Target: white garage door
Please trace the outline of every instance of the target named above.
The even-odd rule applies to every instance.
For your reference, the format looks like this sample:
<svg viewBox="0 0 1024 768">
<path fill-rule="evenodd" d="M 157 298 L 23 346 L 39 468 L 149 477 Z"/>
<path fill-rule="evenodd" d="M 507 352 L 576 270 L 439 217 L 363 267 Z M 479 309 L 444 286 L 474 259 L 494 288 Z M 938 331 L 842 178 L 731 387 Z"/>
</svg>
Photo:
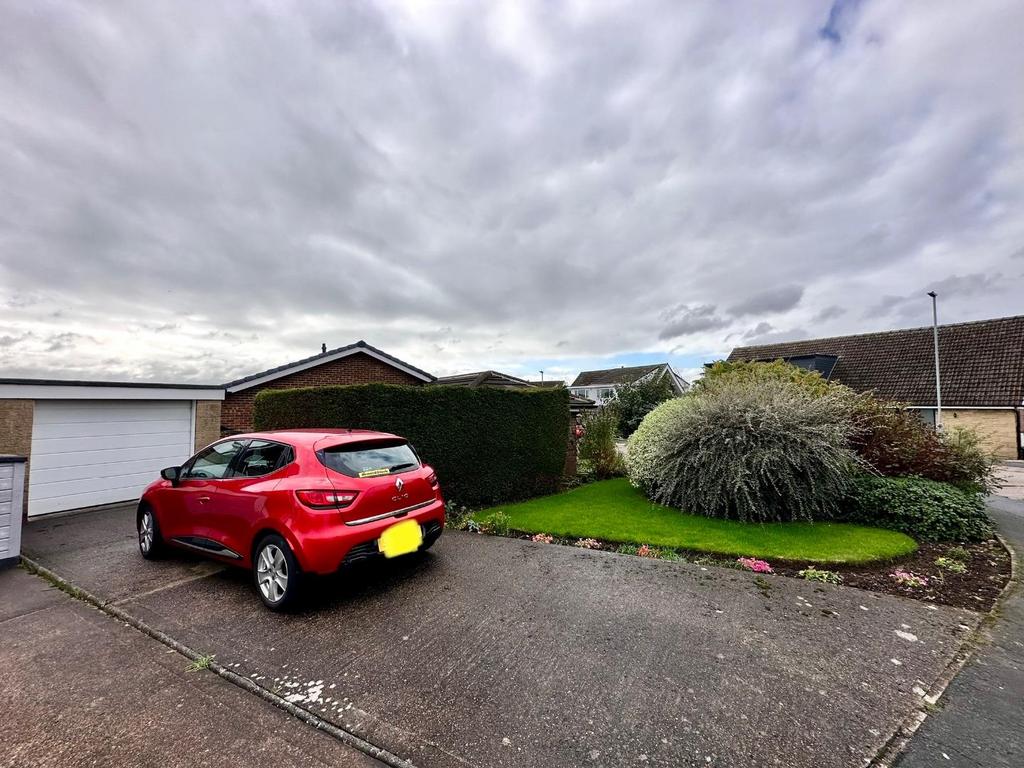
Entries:
<svg viewBox="0 0 1024 768">
<path fill-rule="evenodd" d="M 189 401 L 39 400 L 35 403 L 29 480 L 28 516 L 135 499 L 164 467 L 180 464 L 193 453 L 193 428 L 192 405 Z"/>
</svg>

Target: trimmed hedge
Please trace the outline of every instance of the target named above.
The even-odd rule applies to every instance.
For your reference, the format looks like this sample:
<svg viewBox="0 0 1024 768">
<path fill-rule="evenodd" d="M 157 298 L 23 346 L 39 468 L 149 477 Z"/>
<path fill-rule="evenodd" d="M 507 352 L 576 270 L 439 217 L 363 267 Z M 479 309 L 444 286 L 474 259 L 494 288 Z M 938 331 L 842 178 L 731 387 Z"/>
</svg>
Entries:
<svg viewBox="0 0 1024 768">
<path fill-rule="evenodd" d="M 932 541 L 974 541 L 988 538 L 993 530 L 980 493 L 964 491 L 952 485 L 917 477 L 881 477 L 864 475 L 854 478 L 843 513 L 839 516 L 842 520 L 901 531 L 919 540 Z"/>
<path fill-rule="evenodd" d="M 418 387 L 369 384 L 281 390 L 264 390 L 255 397 L 254 429 L 325 428 L 375 429 L 408 438 L 425 462 L 435 468 L 446 497 L 468 506 L 486 505 L 554 492 L 560 485 L 568 447 L 569 419 L 567 389 L 510 390 L 443 386 Z"/>
</svg>

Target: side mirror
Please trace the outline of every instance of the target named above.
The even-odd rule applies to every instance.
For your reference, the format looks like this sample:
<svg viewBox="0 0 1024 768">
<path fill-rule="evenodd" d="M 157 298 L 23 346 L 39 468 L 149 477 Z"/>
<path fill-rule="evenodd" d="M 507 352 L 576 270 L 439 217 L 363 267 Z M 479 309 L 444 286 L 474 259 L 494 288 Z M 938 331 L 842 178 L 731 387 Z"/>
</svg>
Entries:
<svg viewBox="0 0 1024 768">
<path fill-rule="evenodd" d="M 169 481 L 176 487 L 179 483 L 181 475 L 181 467 L 177 466 L 161 469 L 160 474 L 162 478 Z"/>
</svg>

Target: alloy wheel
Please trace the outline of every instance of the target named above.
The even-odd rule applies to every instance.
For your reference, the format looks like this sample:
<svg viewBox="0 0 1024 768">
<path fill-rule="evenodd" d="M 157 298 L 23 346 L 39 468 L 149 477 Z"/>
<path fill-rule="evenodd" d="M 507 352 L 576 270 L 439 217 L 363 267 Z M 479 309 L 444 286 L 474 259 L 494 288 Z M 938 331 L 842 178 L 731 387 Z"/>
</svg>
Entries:
<svg viewBox="0 0 1024 768">
<path fill-rule="evenodd" d="M 271 602 L 279 602 L 284 596 L 287 590 L 288 582 L 288 566 L 283 552 L 276 544 L 270 543 L 261 549 L 257 561 L 257 581 L 264 598 Z"/>
<path fill-rule="evenodd" d="M 139 537 L 140 547 L 143 553 L 149 553 L 152 547 L 154 539 L 154 522 L 152 512 L 147 510 L 142 515 L 139 526 Z"/>
</svg>

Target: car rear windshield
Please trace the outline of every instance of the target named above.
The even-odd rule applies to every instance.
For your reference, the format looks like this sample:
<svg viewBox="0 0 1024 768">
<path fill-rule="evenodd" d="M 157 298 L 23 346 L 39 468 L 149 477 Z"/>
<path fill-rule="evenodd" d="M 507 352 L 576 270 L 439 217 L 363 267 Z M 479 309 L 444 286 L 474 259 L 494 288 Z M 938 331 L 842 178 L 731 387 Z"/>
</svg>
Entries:
<svg viewBox="0 0 1024 768">
<path fill-rule="evenodd" d="M 420 467 L 419 459 L 410 445 L 403 440 L 379 441 L 351 443 L 325 448 L 317 452 L 322 463 L 332 470 L 351 477 L 370 477 L 394 474 L 411 470 Z"/>
</svg>

